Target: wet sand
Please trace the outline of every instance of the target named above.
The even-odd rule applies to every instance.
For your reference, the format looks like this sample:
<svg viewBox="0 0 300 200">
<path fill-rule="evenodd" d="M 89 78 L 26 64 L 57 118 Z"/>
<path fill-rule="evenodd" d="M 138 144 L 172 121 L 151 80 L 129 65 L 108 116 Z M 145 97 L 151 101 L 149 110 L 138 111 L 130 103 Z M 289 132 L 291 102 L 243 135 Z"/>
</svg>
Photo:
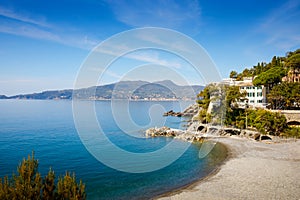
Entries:
<svg viewBox="0 0 300 200">
<path fill-rule="evenodd" d="M 225 138 L 219 138 L 215 140 L 227 146 L 229 153 L 229 157 L 225 163 L 216 172 L 194 184 L 181 190 L 170 193 L 159 199 L 169 199 L 173 200 L 178 199 L 261 199 L 300 199 L 300 140 L 288 142 L 275 143 L 259 142 L 243 138 L 235 137 L 227 137 Z"/>
</svg>

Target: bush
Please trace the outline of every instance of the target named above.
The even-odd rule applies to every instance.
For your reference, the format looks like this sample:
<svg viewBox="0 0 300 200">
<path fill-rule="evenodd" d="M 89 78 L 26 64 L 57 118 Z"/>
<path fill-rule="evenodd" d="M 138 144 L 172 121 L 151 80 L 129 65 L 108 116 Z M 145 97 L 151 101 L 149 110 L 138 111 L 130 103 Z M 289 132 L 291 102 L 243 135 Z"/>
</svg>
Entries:
<svg viewBox="0 0 300 200">
<path fill-rule="evenodd" d="M 38 161 L 34 157 L 34 152 L 31 157 L 29 154 L 27 160 L 25 159 L 21 162 L 17 168 L 17 175 L 13 174 L 11 180 L 7 176 L 2 179 L 0 177 L 0 199 L 4 200 L 19 199 L 28 199 L 35 200 L 42 199 L 49 200 L 64 199 L 77 200 L 86 199 L 85 186 L 80 179 L 79 185 L 77 182 L 74 174 L 71 176 L 69 172 L 66 172 L 65 176 L 59 178 L 56 186 L 55 182 L 55 173 L 51 168 L 46 176 L 43 179 L 38 171 Z"/>
<path fill-rule="evenodd" d="M 300 138 L 300 127 L 291 127 L 293 128 L 288 128 L 283 135 L 283 136 L 292 137 Z"/>
</svg>

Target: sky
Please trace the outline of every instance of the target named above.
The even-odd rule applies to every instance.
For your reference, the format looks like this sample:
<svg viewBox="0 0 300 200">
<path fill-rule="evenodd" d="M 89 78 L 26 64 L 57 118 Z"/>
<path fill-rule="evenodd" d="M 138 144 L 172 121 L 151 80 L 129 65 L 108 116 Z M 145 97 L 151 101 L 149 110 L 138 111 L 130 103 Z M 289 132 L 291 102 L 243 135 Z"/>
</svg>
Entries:
<svg viewBox="0 0 300 200">
<path fill-rule="evenodd" d="M 251 67 L 259 62 L 269 62 L 273 56 L 284 56 L 286 52 L 300 48 L 300 0 L 229 0 L 225 1 L 209 0 L 163 0 L 159 1 L 155 0 L 70 0 L 50 1 L 26 0 L 20 1 L 0 0 L 0 95 L 10 95 L 30 93 L 58 89 L 73 88 L 78 74 L 93 49 L 116 34 L 138 28 L 151 27 L 157 27 L 170 29 L 186 35 L 203 47 L 215 64 L 221 76 L 225 79 L 232 70 L 241 71 L 247 67 Z M 191 66 L 179 57 L 168 52 L 149 50 L 142 50 L 138 52 L 132 52 L 112 64 L 103 77 L 99 78 L 98 84 L 106 84 L 125 79 L 155 81 L 172 78 L 177 76 L 164 71 L 166 67 L 172 67 L 177 74 L 182 75 L 189 84 L 204 84 L 201 78 L 195 76 Z M 185 84 L 174 78 L 174 83 Z M 133 70 L 141 66 L 145 70 Z M 124 47 L 120 44 L 119 49 Z"/>
</svg>

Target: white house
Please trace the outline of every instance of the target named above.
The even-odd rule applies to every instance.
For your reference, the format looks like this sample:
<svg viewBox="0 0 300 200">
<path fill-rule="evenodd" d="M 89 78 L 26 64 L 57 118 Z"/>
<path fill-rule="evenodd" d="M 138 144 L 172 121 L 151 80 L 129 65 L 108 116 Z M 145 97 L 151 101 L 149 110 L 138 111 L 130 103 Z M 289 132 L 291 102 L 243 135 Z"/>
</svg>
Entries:
<svg viewBox="0 0 300 200">
<path fill-rule="evenodd" d="M 239 87 L 241 92 L 246 92 L 246 100 L 237 103 L 242 107 L 243 107 L 247 105 L 250 107 L 265 108 L 267 104 L 266 103 L 266 88 L 265 90 L 264 86 L 254 86 L 252 82 L 254 78 L 250 77 L 245 77 L 244 76 L 243 81 L 236 81 L 236 80 L 232 78 L 228 79 L 224 79 L 223 82 L 224 83 L 231 86 L 237 86 Z"/>
</svg>

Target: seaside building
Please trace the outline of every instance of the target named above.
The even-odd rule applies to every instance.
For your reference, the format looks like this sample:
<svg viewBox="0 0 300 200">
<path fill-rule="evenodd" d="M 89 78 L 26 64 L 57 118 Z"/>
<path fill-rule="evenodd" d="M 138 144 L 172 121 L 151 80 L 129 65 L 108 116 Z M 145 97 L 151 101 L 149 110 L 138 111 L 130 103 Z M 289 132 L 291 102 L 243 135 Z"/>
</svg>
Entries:
<svg viewBox="0 0 300 200">
<path fill-rule="evenodd" d="M 244 77 L 242 81 L 237 81 L 233 78 L 223 79 L 223 83 L 228 85 L 231 86 L 238 86 L 240 90 L 240 92 L 246 92 L 246 97 L 242 101 L 238 102 L 239 107 L 245 108 L 247 106 L 255 108 L 265 108 L 267 104 L 266 93 L 266 89 L 263 85 L 259 86 L 254 86 L 252 82 L 254 78 L 252 77 Z"/>
</svg>

